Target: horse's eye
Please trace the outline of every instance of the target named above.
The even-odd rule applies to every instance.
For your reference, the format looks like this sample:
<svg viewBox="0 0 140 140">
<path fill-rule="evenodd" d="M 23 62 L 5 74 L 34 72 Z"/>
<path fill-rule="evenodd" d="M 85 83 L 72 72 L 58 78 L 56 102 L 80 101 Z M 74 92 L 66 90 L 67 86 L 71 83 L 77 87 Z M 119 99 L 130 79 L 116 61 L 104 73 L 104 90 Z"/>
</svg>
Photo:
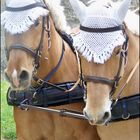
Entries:
<svg viewBox="0 0 140 140">
<path fill-rule="evenodd" d="M 39 24 L 39 19 L 37 19 L 36 21 L 35 19 L 34 25 L 36 28 Z"/>
</svg>

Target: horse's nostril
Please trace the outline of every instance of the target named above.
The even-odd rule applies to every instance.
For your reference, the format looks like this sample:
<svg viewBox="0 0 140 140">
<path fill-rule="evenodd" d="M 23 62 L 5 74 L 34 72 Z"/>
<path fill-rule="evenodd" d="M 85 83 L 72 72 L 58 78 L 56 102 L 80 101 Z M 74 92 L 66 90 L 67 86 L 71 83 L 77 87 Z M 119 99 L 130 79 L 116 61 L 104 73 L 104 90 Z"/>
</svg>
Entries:
<svg viewBox="0 0 140 140">
<path fill-rule="evenodd" d="M 24 70 L 22 70 L 19 77 L 20 77 L 20 80 L 24 80 L 24 81 L 29 79 L 29 75 L 28 71 Z"/>
<path fill-rule="evenodd" d="M 110 112 L 105 112 L 103 118 L 103 120 L 108 120 L 106 119 L 110 118 Z"/>
</svg>

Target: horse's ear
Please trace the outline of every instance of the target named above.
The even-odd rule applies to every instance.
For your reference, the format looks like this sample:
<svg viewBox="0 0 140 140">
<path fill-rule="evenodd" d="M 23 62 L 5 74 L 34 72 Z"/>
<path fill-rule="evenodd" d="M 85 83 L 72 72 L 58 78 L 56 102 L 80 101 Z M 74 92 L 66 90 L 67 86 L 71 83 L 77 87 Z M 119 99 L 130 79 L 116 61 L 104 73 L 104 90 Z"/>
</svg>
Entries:
<svg viewBox="0 0 140 140">
<path fill-rule="evenodd" d="M 118 16 L 121 21 L 123 22 L 124 19 L 130 5 L 131 1 L 132 0 L 123 0 L 120 4 L 117 9 Z"/>
<path fill-rule="evenodd" d="M 70 0 L 70 2 L 74 11 L 75 11 L 75 13 L 80 21 L 80 23 L 82 23 L 84 19 L 86 10 L 86 5 L 83 5 L 85 4 L 78 0 Z"/>
</svg>

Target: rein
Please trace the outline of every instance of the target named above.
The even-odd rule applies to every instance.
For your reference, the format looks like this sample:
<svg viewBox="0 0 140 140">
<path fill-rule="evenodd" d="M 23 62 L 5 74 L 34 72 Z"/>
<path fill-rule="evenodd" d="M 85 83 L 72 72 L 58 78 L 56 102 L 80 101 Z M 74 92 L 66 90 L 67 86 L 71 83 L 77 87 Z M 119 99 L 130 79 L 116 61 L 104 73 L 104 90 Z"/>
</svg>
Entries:
<svg viewBox="0 0 140 140">
<path fill-rule="evenodd" d="M 139 59 L 130 73 L 126 81 L 120 90 L 116 99 L 113 103 L 112 106 L 115 106 L 120 98 L 121 98 L 121 96 L 125 88 L 131 79 L 132 77 L 139 65 Z"/>
</svg>

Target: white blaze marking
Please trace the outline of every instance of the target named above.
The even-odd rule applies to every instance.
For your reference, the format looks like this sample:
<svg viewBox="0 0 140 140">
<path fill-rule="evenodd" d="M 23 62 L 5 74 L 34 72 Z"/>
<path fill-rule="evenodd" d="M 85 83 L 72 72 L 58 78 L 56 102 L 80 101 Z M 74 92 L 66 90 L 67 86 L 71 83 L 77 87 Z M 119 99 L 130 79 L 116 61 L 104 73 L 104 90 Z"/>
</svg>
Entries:
<svg viewBox="0 0 140 140">
<path fill-rule="evenodd" d="M 17 78 L 17 72 L 14 68 L 12 75 L 12 78 Z"/>
<path fill-rule="evenodd" d="M 12 75 L 13 80 L 13 84 L 17 87 L 19 86 L 19 82 L 17 72 L 18 71 L 14 69 Z"/>
</svg>

